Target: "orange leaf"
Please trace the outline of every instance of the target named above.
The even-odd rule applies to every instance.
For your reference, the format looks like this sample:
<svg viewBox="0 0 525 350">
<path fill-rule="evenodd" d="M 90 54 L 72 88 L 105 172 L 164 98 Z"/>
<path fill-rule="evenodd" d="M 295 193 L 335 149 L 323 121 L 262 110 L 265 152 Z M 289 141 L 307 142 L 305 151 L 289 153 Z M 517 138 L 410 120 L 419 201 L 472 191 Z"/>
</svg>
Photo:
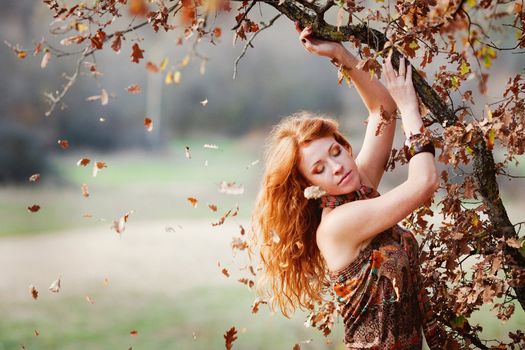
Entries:
<svg viewBox="0 0 525 350">
<path fill-rule="evenodd" d="M 146 64 L 146 68 L 149 72 L 154 73 L 158 73 L 160 71 L 159 67 L 150 61 L 149 60 Z"/>
<path fill-rule="evenodd" d="M 121 49 L 121 42 L 123 35 L 121 32 L 116 32 L 115 35 L 115 37 L 112 43 L 111 47 L 115 52 L 119 53 Z"/>
<path fill-rule="evenodd" d="M 218 211 L 217 210 L 217 205 L 213 204 L 208 204 L 208 206 L 210 209 L 211 210 L 214 212 Z"/>
<path fill-rule="evenodd" d="M 68 140 L 61 140 L 59 139 L 57 143 L 59 144 L 62 149 L 67 149 L 69 148 L 69 144 Z"/>
<path fill-rule="evenodd" d="M 103 44 L 106 37 L 106 33 L 103 31 L 99 29 L 94 36 L 91 37 L 91 44 L 92 48 L 98 49 L 102 49 L 103 48 Z"/>
<path fill-rule="evenodd" d="M 187 199 L 193 207 L 197 207 L 198 203 L 198 200 L 196 198 L 192 197 L 188 197 Z"/>
<path fill-rule="evenodd" d="M 149 11 L 148 6 L 145 0 L 131 0 L 129 4 L 129 14 L 132 16 L 145 16 Z"/>
<path fill-rule="evenodd" d="M 51 58 L 51 54 L 48 50 L 43 56 L 41 63 L 41 68 L 45 68 L 48 64 Z"/>
<path fill-rule="evenodd" d="M 138 336 L 138 331 L 136 330 L 131 330 L 130 333 L 131 336 Z"/>
<path fill-rule="evenodd" d="M 144 121 L 144 125 L 149 133 L 150 132 L 151 132 L 153 128 L 153 124 L 152 119 L 148 118 L 150 117 L 145 117 Z"/>
<path fill-rule="evenodd" d="M 223 267 L 222 272 L 226 277 L 230 277 L 230 271 L 226 268 L 224 268 Z"/>
<path fill-rule="evenodd" d="M 213 33 L 212 31 L 214 37 L 219 38 L 221 37 L 222 33 L 222 31 L 220 27 L 217 27 L 213 29 Z"/>
</svg>

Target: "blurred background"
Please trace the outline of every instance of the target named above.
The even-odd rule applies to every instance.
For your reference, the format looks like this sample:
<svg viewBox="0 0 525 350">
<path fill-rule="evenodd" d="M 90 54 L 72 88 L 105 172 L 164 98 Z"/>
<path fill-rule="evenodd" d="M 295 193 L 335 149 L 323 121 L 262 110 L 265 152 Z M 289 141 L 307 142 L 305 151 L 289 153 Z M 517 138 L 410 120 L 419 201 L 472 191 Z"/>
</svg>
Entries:
<svg viewBox="0 0 525 350">
<path fill-rule="evenodd" d="M 130 40 L 125 42 L 119 55 L 108 48 L 94 56 L 101 75 L 92 77 L 84 67 L 81 76 L 53 114 L 47 117 L 44 93 L 59 91 L 75 68 L 75 58 L 53 58 L 43 70 L 40 65 L 41 55 L 20 60 L 6 44 L 0 50 L 3 87 L 0 97 L 0 310 L 0 349 L 224 349 L 223 334 L 234 325 L 239 333 L 233 348 L 246 349 L 292 348 L 298 342 L 303 349 L 342 349 L 342 320 L 337 320 L 333 334 L 325 338 L 317 330 L 304 327 L 306 314 L 299 312 L 290 320 L 270 313 L 264 305 L 256 315 L 250 312 L 255 293 L 237 280 L 250 277 L 247 254 L 231 250 L 232 239 L 240 236 L 241 226 L 249 233 L 249 218 L 261 178 L 263 145 L 271 126 L 285 116 L 303 109 L 337 118 L 355 150 L 359 150 L 365 130 L 366 110 L 354 89 L 337 83 L 337 71 L 327 60 L 307 54 L 299 44 L 293 24 L 281 17 L 272 28 L 261 33 L 239 64 L 236 80 L 232 80 L 234 60 L 240 55 L 245 42 L 233 43 L 233 18 L 217 18 L 223 34 L 215 44 L 203 41 L 196 47 L 200 54 L 209 58 L 202 75 L 202 60 L 192 55 L 188 65 L 180 69 L 180 84 L 165 84 L 165 72 L 151 73 L 143 67 L 148 60 L 157 64 L 167 57 L 169 69 L 184 59 L 190 49 L 189 41 L 179 47 L 174 33 L 155 33 L 147 26 L 138 32 L 145 57 L 138 65 L 129 62 Z M 29 50 L 44 36 L 55 46 L 64 36 L 51 37 L 49 9 L 38 1 L 13 1 L 0 12 L 2 40 Z M 518 55 L 502 56 L 492 70 L 487 97 L 477 95 L 476 82 L 471 83 L 478 110 L 499 98 L 509 76 L 524 69 Z M 507 323 L 499 322 L 488 305 L 471 319 L 482 324 L 486 338 L 504 339 L 509 330 L 525 329 L 525 316 L 520 307 Z M 523 221 L 524 191 L 522 180 L 501 178 L 501 194 L 513 223 Z M 384 192 L 406 179 L 406 166 L 387 173 L 378 191 Z M 227 194 L 219 191 L 223 182 L 234 183 L 244 189 L 240 195 Z M 99 101 L 85 101 L 88 96 L 100 95 L 102 88 L 110 94 L 109 103 L 103 107 Z M 112 222 L 131 212 L 121 235 L 111 228 Z M 238 215 L 226 217 L 224 224 L 214 226 L 226 212 L 239 206 Z M 103 161 L 108 166 L 92 176 L 93 162 Z M 59 294 L 47 289 L 59 277 L 62 284 Z M 125 89 L 135 83 L 142 87 L 140 94 L 130 94 Z M 521 159 L 510 174 L 525 175 Z M 394 148 L 404 143 L 399 122 Z M 425 71 L 429 80 L 441 62 L 437 61 Z M 264 6 L 260 11 L 266 21 L 275 13 Z M 151 133 L 143 125 L 146 115 L 154 121 Z M 92 160 L 88 167 L 76 166 L 81 157 Z M 40 292 L 36 301 L 31 297 L 30 284 Z M 56 141 L 69 140 L 70 148 L 62 149 Z M 41 174 L 39 182 L 29 182 L 30 175 Z M 503 150 L 495 149 L 496 160 L 503 158 Z M 83 197 L 82 184 L 89 188 L 89 197 Z M 196 208 L 189 203 L 188 196 L 198 199 Z M 35 204 L 41 207 L 36 213 L 26 209 Z M 215 204 L 219 209 L 214 213 L 208 205 Z M 226 267 L 232 276 L 220 273 Z"/>
</svg>

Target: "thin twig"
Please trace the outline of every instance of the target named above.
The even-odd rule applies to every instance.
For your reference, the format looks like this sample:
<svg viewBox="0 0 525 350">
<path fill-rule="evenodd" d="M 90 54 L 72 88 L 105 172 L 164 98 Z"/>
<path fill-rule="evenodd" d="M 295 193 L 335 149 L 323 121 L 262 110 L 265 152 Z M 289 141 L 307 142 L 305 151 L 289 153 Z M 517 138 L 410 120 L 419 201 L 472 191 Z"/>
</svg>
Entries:
<svg viewBox="0 0 525 350">
<path fill-rule="evenodd" d="M 237 72 L 237 67 L 238 63 L 246 53 L 247 50 L 256 36 L 262 31 L 273 25 L 273 23 L 283 14 L 278 14 L 266 25 L 263 26 L 260 30 L 256 32 L 250 37 L 239 56 L 235 61 L 234 65 L 233 80 L 235 80 Z"/>
</svg>

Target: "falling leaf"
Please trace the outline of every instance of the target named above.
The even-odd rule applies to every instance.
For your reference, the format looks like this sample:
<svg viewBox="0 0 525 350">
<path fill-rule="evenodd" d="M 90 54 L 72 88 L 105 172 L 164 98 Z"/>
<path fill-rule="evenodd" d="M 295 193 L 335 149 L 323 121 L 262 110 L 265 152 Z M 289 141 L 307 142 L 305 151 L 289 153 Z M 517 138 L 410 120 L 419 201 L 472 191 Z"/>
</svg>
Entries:
<svg viewBox="0 0 525 350">
<path fill-rule="evenodd" d="M 235 327 L 233 327 L 227 331 L 224 335 L 226 349 L 229 350 L 232 348 L 233 344 L 233 343 L 237 338 L 236 333 L 237 335 L 237 329 L 236 331 Z"/>
<path fill-rule="evenodd" d="M 172 73 L 171 71 L 166 74 L 165 79 L 164 81 L 166 85 L 169 85 L 174 83 L 174 78 L 173 71 Z"/>
<path fill-rule="evenodd" d="M 49 288 L 50 291 L 54 293 L 58 293 L 60 291 L 61 285 L 61 281 L 59 276 L 58 279 L 52 282 L 52 283 Z"/>
<path fill-rule="evenodd" d="M 267 302 L 263 300 L 258 297 L 254 300 L 254 301 L 251 307 L 251 312 L 254 314 L 258 312 L 260 304 L 267 304 Z"/>
<path fill-rule="evenodd" d="M 132 94 L 137 94 L 141 92 L 141 87 L 137 84 L 132 84 L 126 88 L 127 92 L 131 93 Z"/>
<path fill-rule="evenodd" d="M 92 175 L 94 176 L 92 177 L 96 177 L 98 173 L 98 171 L 102 170 L 103 168 L 107 168 L 107 166 L 105 162 L 101 161 L 98 161 L 94 163 Z"/>
<path fill-rule="evenodd" d="M 68 140 L 60 140 L 60 138 L 57 142 L 60 146 L 64 150 L 69 148 L 69 144 Z"/>
<path fill-rule="evenodd" d="M 88 165 L 90 163 L 90 159 L 86 158 L 82 158 L 77 162 L 77 166 L 84 166 L 84 167 Z"/>
<path fill-rule="evenodd" d="M 86 101 L 93 101 L 100 100 L 102 106 L 103 105 L 107 105 L 109 101 L 109 96 L 106 90 L 104 89 L 102 89 L 100 95 L 96 95 L 90 96 L 86 98 Z"/>
<path fill-rule="evenodd" d="M 194 342 L 197 338 L 196 333 L 196 332 L 193 331 L 192 334 Z"/>
<path fill-rule="evenodd" d="M 217 205 L 213 204 L 208 204 L 208 206 L 210 209 L 211 210 L 214 212 L 218 211 L 217 210 Z"/>
<path fill-rule="evenodd" d="M 176 84 L 180 84 L 181 80 L 181 73 L 180 71 L 176 71 L 174 74 L 174 75 L 173 79 Z"/>
<path fill-rule="evenodd" d="M 226 268 L 224 268 L 223 267 L 222 272 L 226 277 L 230 277 L 230 271 Z"/>
<path fill-rule="evenodd" d="M 246 165 L 246 169 L 248 169 L 253 166 L 259 163 L 259 160 L 256 160 L 252 162 L 247 166 Z"/>
<path fill-rule="evenodd" d="M 293 348 L 293 350 L 300 350 L 301 349 L 300 345 L 296 343 Z"/>
<path fill-rule="evenodd" d="M 246 285 L 247 287 L 252 288 L 254 285 L 254 281 L 246 278 L 242 278 L 238 280 L 240 282 Z"/>
<path fill-rule="evenodd" d="M 48 63 L 49 63 L 52 56 L 50 52 L 48 50 L 43 56 L 41 63 L 41 67 L 42 69 L 46 67 L 47 67 Z"/>
<path fill-rule="evenodd" d="M 139 16 L 137 17 L 145 16 L 148 14 L 149 10 L 146 0 L 130 0 L 129 3 L 129 14 L 132 16 Z"/>
<path fill-rule="evenodd" d="M 32 285 L 30 285 L 29 288 L 31 295 L 34 300 L 37 300 L 38 296 L 38 292 L 36 288 Z"/>
<path fill-rule="evenodd" d="M 39 211 L 41 207 L 39 205 L 35 204 L 33 205 L 29 207 L 28 206 L 28 211 L 33 212 L 37 212 Z"/>
<path fill-rule="evenodd" d="M 149 72 L 154 73 L 158 73 L 160 70 L 158 66 L 153 63 L 149 61 L 146 64 L 146 68 Z"/>
<path fill-rule="evenodd" d="M 197 207 L 198 203 L 198 200 L 196 198 L 192 197 L 188 197 L 187 199 L 193 207 Z"/>
<path fill-rule="evenodd" d="M 212 223 L 212 226 L 217 226 L 222 225 L 225 221 L 226 218 L 231 214 L 232 210 L 231 208 L 230 210 L 223 215 L 219 220 L 218 222 L 214 223 Z"/>
<path fill-rule="evenodd" d="M 36 328 L 34 331 L 35 336 L 39 336 L 40 334 L 38 330 Z"/>
<path fill-rule="evenodd" d="M 244 192 L 244 188 L 242 185 L 238 185 L 234 182 L 229 182 L 221 181 L 219 189 L 219 192 L 231 195 L 239 195 L 243 193 Z"/>
<path fill-rule="evenodd" d="M 187 146 L 185 146 L 185 156 L 187 159 L 191 159 L 191 157 L 190 148 Z"/>
<path fill-rule="evenodd" d="M 130 333 L 131 336 L 138 336 L 138 331 L 136 330 L 131 330 Z"/>
<path fill-rule="evenodd" d="M 206 106 L 208 104 L 208 100 L 206 99 L 200 102 L 202 106 Z"/>
<path fill-rule="evenodd" d="M 66 38 L 62 39 L 60 42 L 60 44 L 64 46 L 68 46 L 74 44 L 79 44 L 83 42 L 87 37 L 83 35 L 76 35 Z"/>
<path fill-rule="evenodd" d="M 232 240 L 231 244 L 232 250 L 244 250 L 248 248 L 248 246 L 247 242 L 238 237 L 234 237 Z"/>
<path fill-rule="evenodd" d="M 203 146 L 204 148 L 213 149 L 217 149 L 220 147 L 214 144 L 204 144 Z"/>
<path fill-rule="evenodd" d="M 121 234 L 125 229 L 125 222 L 126 224 L 129 219 L 129 216 L 135 211 L 131 210 L 130 211 L 126 213 L 121 217 L 117 220 L 115 220 L 113 221 L 111 227 L 110 225 L 110 229 L 113 229 L 117 232 L 115 233 Z"/>
<path fill-rule="evenodd" d="M 139 63 L 140 59 L 144 59 L 143 54 L 144 50 L 140 49 L 139 45 L 136 42 L 132 47 L 131 61 L 135 63 Z"/>
<path fill-rule="evenodd" d="M 147 131 L 150 132 L 153 130 L 153 122 L 151 118 L 147 117 L 145 117 L 144 120 L 144 125 Z"/>
<path fill-rule="evenodd" d="M 168 58 L 164 58 L 161 62 L 159 66 L 160 70 L 163 71 L 166 69 L 168 62 Z"/>
<path fill-rule="evenodd" d="M 243 226 L 241 225 L 239 225 L 240 229 L 240 234 L 243 235 L 245 234 L 245 230 Z"/>
<path fill-rule="evenodd" d="M 183 67 L 187 66 L 189 63 L 190 59 L 189 55 L 186 55 L 182 61 L 181 64 L 182 68 Z"/>
<path fill-rule="evenodd" d="M 39 176 L 41 175 L 37 173 L 35 174 L 34 174 L 29 177 L 29 181 L 31 182 L 35 182 L 39 181 L 41 176 Z"/>
<path fill-rule="evenodd" d="M 81 189 L 83 197 L 89 197 L 89 194 L 88 185 L 84 183 L 81 185 Z"/>
<path fill-rule="evenodd" d="M 86 295 L 86 296 L 85 298 L 88 303 L 93 304 L 95 303 L 90 297 Z"/>
</svg>

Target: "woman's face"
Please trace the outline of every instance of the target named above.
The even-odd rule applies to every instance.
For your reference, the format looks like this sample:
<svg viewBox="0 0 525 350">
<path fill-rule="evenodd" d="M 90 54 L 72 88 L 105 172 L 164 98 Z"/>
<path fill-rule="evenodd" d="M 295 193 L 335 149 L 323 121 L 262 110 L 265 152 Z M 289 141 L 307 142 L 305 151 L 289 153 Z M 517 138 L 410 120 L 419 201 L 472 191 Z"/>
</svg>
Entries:
<svg viewBox="0 0 525 350">
<path fill-rule="evenodd" d="M 331 136 L 317 139 L 306 145 L 300 147 L 300 158 L 299 169 L 301 173 L 311 185 L 318 186 L 329 194 L 333 195 L 344 194 L 357 190 L 360 186 L 360 180 L 357 166 L 351 154 Z"/>
</svg>

